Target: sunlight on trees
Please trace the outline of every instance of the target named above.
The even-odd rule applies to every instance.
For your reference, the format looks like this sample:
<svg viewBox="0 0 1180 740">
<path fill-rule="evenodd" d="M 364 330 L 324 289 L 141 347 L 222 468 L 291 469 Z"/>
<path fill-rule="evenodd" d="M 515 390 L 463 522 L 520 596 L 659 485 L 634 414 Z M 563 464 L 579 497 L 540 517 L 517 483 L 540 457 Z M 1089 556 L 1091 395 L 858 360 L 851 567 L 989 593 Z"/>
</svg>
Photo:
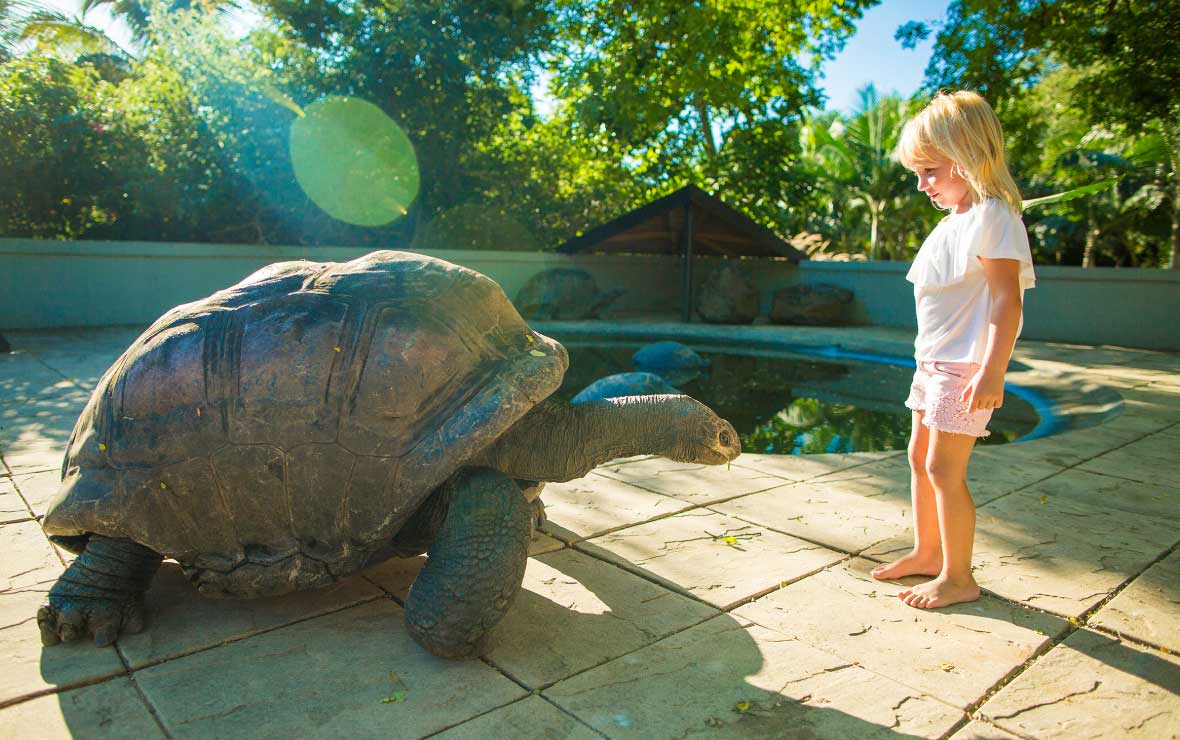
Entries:
<svg viewBox="0 0 1180 740">
<path fill-rule="evenodd" d="M 84 20 L 50 13 L 20 0 L 0 0 L 0 125 L 9 139 L 0 153 L 0 235 L 80 239 L 133 239 L 419 247 L 441 238 L 479 249 L 547 248 L 689 182 L 699 185 L 820 258 L 908 260 L 940 216 L 890 154 L 902 124 L 938 86 L 977 88 L 991 99 L 1005 126 L 1014 173 L 1028 200 L 1093 184 L 1087 196 L 1040 205 L 1026 213 L 1036 260 L 1054 264 L 1177 266 L 1180 249 L 1180 135 L 1178 15 L 1168 0 L 1097 4 L 1079 0 L 954 0 L 944 21 L 915 20 L 897 31 L 902 42 L 936 37 L 925 91 L 910 101 L 864 89 L 860 107 L 848 116 L 817 110 L 816 69 L 841 47 L 872 0 L 847 0 L 836 7 L 796 0 L 781 3 L 582 0 L 531 0 L 305 3 L 300 0 L 87 0 L 84 8 L 105 7 L 129 22 L 136 48 L 123 50 Z M 291 141 L 309 141 L 300 112 L 342 97 L 364 102 L 404 135 L 360 134 L 377 146 L 353 164 L 328 136 L 314 161 L 301 158 Z M 247 32 L 227 20 L 240 11 L 258 19 Z M 545 116 L 539 116 L 533 90 L 547 84 Z M 401 154 L 376 153 L 396 138 Z"/>
</svg>

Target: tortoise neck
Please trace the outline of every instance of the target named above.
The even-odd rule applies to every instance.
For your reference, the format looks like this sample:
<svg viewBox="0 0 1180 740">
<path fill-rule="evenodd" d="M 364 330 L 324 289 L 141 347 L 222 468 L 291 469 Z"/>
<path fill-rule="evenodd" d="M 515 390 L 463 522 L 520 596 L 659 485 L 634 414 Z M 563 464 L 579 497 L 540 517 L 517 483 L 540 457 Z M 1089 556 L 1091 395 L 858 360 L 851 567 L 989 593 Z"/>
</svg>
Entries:
<svg viewBox="0 0 1180 740">
<path fill-rule="evenodd" d="M 667 454 L 676 448 L 672 420 L 675 404 L 668 401 L 681 396 L 629 396 L 573 404 L 550 400 L 541 403 L 512 427 L 490 448 L 481 454 L 475 464 L 494 468 L 511 477 L 542 481 L 561 482 L 583 477 L 597 466 L 617 458 L 646 454 Z"/>
</svg>

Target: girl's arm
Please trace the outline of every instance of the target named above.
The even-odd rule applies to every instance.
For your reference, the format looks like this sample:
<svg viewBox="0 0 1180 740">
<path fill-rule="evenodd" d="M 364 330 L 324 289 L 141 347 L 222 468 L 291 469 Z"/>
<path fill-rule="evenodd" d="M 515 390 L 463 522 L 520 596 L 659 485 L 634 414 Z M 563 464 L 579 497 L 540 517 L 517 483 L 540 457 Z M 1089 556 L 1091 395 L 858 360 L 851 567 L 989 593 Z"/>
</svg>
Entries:
<svg viewBox="0 0 1180 740">
<path fill-rule="evenodd" d="M 998 259 L 980 258 L 988 284 L 991 301 L 987 343 L 982 367 L 964 390 L 961 400 L 968 404 L 969 411 L 1002 407 L 1004 378 L 1016 339 L 1022 313 L 1022 299 L 1019 279 L 1021 262 L 1015 259 Z"/>
</svg>

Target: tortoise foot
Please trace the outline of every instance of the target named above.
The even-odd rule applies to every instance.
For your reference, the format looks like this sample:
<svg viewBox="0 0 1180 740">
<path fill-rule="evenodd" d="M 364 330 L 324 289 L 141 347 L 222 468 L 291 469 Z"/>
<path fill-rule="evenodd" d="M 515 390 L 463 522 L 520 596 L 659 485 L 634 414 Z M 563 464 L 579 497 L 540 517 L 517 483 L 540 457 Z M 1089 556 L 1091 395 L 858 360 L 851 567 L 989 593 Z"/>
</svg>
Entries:
<svg viewBox="0 0 1180 740">
<path fill-rule="evenodd" d="M 143 595 L 163 559 L 158 553 L 132 542 L 92 535 L 78 558 L 69 566 L 50 591 L 47 603 L 38 610 L 37 619 L 43 645 L 49 646 L 93 636 L 96 645 L 102 647 L 112 644 L 121 633 L 135 634 L 142 631 L 145 623 Z"/>
<path fill-rule="evenodd" d="M 37 620 L 43 645 L 50 646 L 63 642 L 72 642 L 92 635 L 96 646 L 104 647 L 113 643 L 121 633 L 135 634 L 143 631 L 145 623 L 143 602 L 137 598 L 124 601 L 101 598 L 78 598 L 51 596 L 48 603 L 38 609 Z"/>
<path fill-rule="evenodd" d="M 531 511 L 516 482 L 491 469 L 467 469 L 452 477 L 437 494 L 446 502 L 446 519 L 428 553 L 427 562 L 412 586 L 406 603 L 405 620 L 410 635 L 434 655 L 455 660 L 475 658 L 487 652 L 492 644 L 492 631 L 508 610 L 521 586 L 527 561 Z"/>
</svg>

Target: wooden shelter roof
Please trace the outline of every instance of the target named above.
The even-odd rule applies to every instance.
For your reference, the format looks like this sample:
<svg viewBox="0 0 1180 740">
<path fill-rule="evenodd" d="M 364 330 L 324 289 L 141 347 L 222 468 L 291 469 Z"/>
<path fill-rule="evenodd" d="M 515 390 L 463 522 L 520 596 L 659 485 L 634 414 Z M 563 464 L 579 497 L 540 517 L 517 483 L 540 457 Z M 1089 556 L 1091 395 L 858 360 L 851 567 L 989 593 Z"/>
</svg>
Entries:
<svg viewBox="0 0 1180 740">
<path fill-rule="evenodd" d="M 796 262 L 807 259 L 805 254 L 744 214 L 694 185 L 688 185 L 668 195 L 651 202 L 566 242 L 556 248 L 559 253 L 590 252 L 690 255 L 780 257 Z M 684 238 L 686 213 L 691 210 L 691 245 Z"/>
</svg>

